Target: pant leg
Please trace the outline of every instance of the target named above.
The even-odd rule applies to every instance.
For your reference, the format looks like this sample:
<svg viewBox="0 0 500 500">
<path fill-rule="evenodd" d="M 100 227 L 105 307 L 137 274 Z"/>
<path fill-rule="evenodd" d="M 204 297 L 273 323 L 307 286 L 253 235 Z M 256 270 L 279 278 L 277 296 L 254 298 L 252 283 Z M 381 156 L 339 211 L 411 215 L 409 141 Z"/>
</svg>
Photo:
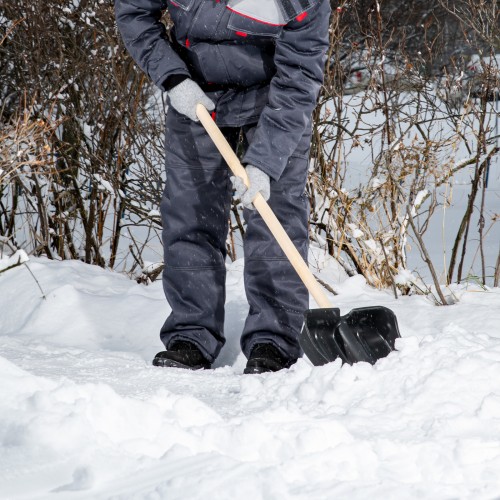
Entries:
<svg viewBox="0 0 500 500">
<path fill-rule="evenodd" d="M 244 214 L 247 224 L 247 229 L 244 241 L 245 267 L 244 274 L 246 294 L 250 307 L 241 340 L 242 351 L 248 357 L 255 343 L 268 342 L 274 344 L 288 359 L 296 359 L 303 354 L 297 339 L 303 322 L 303 313 L 308 307 L 308 292 L 257 211 L 244 209 Z M 307 176 L 311 133 L 308 127 L 287 165 L 284 172 L 278 181 L 271 180 L 271 194 L 268 202 L 287 233 L 298 249 L 303 258 L 307 260 L 309 202 L 305 192 Z M 254 128 L 246 133 L 250 142 Z"/>
<path fill-rule="evenodd" d="M 163 229 L 164 260 L 163 285 L 166 298 L 172 310 L 161 330 L 160 337 L 166 348 L 175 340 L 188 340 L 196 344 L 208 360 L 213 362 L 224 343 L 224 324 L 226 240 L 232 188 L 227 167 L 201 124 L 194 122 L 170 109 L 166 118 L 166 140 L 165 145 L 166 183 L 161 205 Z M 239 131 L 235 129 L 224 130 L 232 143 Z"/>
</svg>

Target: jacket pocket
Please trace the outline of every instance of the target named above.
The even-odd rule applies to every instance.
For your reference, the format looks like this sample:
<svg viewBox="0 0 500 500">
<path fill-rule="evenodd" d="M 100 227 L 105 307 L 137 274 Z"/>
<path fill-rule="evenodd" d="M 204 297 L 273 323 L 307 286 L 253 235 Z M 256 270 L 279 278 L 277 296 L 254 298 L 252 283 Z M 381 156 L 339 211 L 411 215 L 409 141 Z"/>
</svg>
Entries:
<svg viewBox="0 0 500 500">
<path fill-rule="evenodd" d="M 283 25 L 279 24 L 274 24 L 261 21 L 245 16 L 236 12 L 232 11 L 228 23 L 228 28 L 240 36 L 250 35 L 263 36 L 278 38 L 281 34 Z"/>
</svg>

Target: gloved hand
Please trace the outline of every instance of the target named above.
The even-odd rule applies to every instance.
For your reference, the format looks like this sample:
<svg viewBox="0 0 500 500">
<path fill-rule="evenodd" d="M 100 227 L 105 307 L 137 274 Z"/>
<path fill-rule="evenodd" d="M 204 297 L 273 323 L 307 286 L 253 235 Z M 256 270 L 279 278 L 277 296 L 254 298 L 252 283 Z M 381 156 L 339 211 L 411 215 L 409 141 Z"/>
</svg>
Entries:
<svg viewBox="0 0 500 500">
<path fill-rule="evenodd" d="M 167 92 L 172 106 L 177 112 L 186 116 L 195 122 L 199 121 L 196 115 L 196 105 L 199 103 L 205 106 L 210 111 L 215 110 L 215 104 L 194 81 L 188 78 L 172 88 Z"/>
<path fill-rule="evenodd" d="M 252 202 L 252 200 L 259 191 L 266 201 L 270 198 L 270 177 L 260 169 L 251 165 L 247 165 L 245 169 L 249 178 L 250 186 L 251 187 L 247 188 L 241 177 L 232 176 L 231 179 L 236 192 L 235 194 L 237 198 L 240 198 L 241 202 L 245 208 L 254 209 Z"/>
</svg>

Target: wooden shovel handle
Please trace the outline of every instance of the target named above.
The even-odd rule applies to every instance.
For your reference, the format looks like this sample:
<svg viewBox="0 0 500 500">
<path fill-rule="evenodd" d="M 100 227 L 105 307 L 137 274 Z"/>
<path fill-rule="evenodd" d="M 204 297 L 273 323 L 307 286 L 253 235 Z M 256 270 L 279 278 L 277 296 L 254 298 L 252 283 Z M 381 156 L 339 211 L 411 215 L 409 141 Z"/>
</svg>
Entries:
<svg viewBox="0 0 500 500">
<path fill-rule="evenodd" d="M 307 265 L 293 243 L 288 236 L 283 227 L 266 201 L 258 191 L 253 200 L 254 205 L 304 284 L 317 303 L 322 308 L 330 308 L 332 306 L 321 286 L 314 277 Z M 227 163 L 234 175 L 242 178 L 246 186 L 249 187 L 249 180 L 245 170 L 238 158 L 204 106 L 198 103 L 196 110 L 197 116 L 219 151 Z"/>
</svg>

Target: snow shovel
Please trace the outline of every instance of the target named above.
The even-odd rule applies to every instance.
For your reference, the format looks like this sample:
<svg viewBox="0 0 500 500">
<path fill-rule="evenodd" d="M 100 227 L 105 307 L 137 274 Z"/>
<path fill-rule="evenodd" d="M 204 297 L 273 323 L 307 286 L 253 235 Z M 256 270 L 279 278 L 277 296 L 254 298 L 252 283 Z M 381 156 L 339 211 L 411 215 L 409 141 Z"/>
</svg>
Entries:
<svg viewBox="0 0 500 500">
<path fill-rule="evenodd" d="M 252 203 L 263 219 L 297 273 L 321 309 L 306 310 L 299 341 L 304 352 L 315 366 L 322 365 L 340 358 L 342 362 L 351 364 L 360 360 L 373 364 L 379 359 L 386 356 L 395 349 L 395 340 L 400 336 L 396 316 L 390 309 L 380 306 L 353 309 L 347 314 L 341 317 L 339 308 L 333 308 L 325 293 L 273 212 L 261 194 L 257 193 Z M 246 186 L 249 187 L 249 180 L 245 170 L 238 158 L 204 106 L 198 103 L 196 111 L 197 116 L 234 175 L 242 178 Z"/>
</svg>

